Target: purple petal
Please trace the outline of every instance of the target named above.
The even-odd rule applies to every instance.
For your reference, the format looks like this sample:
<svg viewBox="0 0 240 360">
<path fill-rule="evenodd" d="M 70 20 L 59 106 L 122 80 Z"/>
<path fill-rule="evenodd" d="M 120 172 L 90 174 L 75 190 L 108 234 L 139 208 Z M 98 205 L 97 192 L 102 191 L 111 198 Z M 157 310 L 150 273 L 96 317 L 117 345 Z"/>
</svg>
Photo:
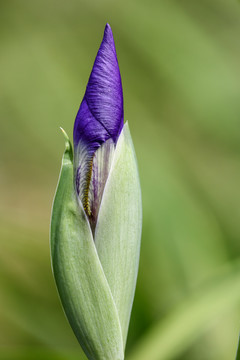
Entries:
<svg viewBox="0 0 240 360">
<path fill-rule="evenodd" d="M 74 146 L 74 157 L 75 179 L 76 192 L 89 218 L 92 229 L 94 231 L 102 195 L 109 171 L 113 152 L 117 141 L 123 126 L 123 99 L 121 79 L 111 27 L 107 24 L 105 28 L 103 39 L 96 57 L 83 99 L 75 121 L 73 134 Z"/>
<path fill-rule="evenodd" d="M 111 29 L 108 23 L 105 28 L 103 39 L 95 60 L 83 100 L 75 120 L 73 136 L 75 148 L 80 141 L 86 145 L 92 155 L 101 144 L 110 138 L 116 143 L 117 140 L 123 126 L 123 99 L 121 78 L 117 59 L 114 41 Z"/>
</svg>

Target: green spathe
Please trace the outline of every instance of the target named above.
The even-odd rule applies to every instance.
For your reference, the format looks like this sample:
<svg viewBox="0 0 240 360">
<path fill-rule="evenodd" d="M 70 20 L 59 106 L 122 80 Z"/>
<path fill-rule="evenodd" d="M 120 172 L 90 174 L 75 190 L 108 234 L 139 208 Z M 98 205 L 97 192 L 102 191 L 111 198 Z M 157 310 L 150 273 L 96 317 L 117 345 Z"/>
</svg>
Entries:
<svg viewBox="0 0 240 360">
<path fill-rule="evenodd" d="M 136 159 L 131 137 L 127 122 L 119 139 L 114 157 L 113 164 L 104 192 L 95 233 L 95 240 L 97 251 L 107 279 L 118 311 L 122 331 L 124 346 L 126 342 L 127 334 L 135 288 L 136 280 L 138 271 L 142 218 L 141 195 L 139 179 Z"/>
<path fill-rule="evenodd" d="M 141 207 L 141 197 L 139 180 L 135 156 L 128 125 L 125 124 L 117 144 L 111 168 L 104 191 L 99 213 L 94 240 L 91 231 L 88 220 L 82 207 L 75 194 L 73 179 L 73 171 L 72 148 L 68 138 L 66 138 L 66 147 L 62 162 L 62 167 L 53 206 L 51 228 L 51 247 L 52 265 L 55 279 L 64 310 L 78 340 L 89 359 L 94 360 L 123 360 L 128 327 L 134 294 L 138 268 L 142 218 Z"/>
</svg>

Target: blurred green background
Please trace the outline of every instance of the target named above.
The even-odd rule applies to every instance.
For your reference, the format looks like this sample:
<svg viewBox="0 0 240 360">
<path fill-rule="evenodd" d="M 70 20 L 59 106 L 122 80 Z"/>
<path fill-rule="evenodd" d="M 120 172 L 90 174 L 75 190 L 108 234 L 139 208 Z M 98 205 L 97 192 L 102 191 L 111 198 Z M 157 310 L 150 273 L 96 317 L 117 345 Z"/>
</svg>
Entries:
<svg viewBox="0 0 240 360">
<path fill-rule="evenodd" d="M 235 357 L 240 321 L 240 87 L 240 4 L 235 0 L 159 0 L 108 1 L 64 0 L 1 0 L 0 9 L 0 200 L 0 359 L 72 360 L 85 358 L 66 320 L 60 305 L 51 271 L 49 251 L 49 226 L 52 202 L 60 168 L 64 142 L 59 125 L 71 134 L 76 113 L 80 104 L 96 53 L 101 41 L 105 24 L 109 21 L 114 34 L 123 83 L 125 106 L 125 119 L 129 121 L 138 159 L 143 198 L 143 230 L 140 268 L 125 357 L 130 360 L 229 360 Z"/>
</svg>

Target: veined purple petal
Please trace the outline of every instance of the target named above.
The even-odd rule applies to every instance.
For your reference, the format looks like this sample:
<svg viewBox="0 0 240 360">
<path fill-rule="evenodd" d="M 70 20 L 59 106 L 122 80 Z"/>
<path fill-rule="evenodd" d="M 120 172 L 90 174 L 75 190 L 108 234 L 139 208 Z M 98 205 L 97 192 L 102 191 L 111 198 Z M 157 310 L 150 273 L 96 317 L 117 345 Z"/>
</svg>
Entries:
<svg viewBox="0 0 240 360">
<path fill-rule="evenodd" d="M 86 144 L 90 151 L 94 151 L 104 142 L 111 137 L 116 144 L 116 142 L 123 126 L 123 98 L 121 78 L 118 63 L 113 36 L 111 28 L 108 23 L 105 28 L 103 39 L 96 57 L 83 100 L 75 120 L 73 138 L 75 147 L 81 141 Z"/>
<path fill-rule="evenodd" d="M 116 142 L 123 127 L 123 98 L 121 78 L 118 63 L 113 36 L 109 23 L 105 28 L 103 39 L 96 57 L 83 99 L 75 120 L 73 135 L 74 145 L 75 182 L 77 194 L 89 218 L 92 229 L 94 229 L 104 188 L 107 178 L 111 163 L 112 156 Z"/>
</svg>

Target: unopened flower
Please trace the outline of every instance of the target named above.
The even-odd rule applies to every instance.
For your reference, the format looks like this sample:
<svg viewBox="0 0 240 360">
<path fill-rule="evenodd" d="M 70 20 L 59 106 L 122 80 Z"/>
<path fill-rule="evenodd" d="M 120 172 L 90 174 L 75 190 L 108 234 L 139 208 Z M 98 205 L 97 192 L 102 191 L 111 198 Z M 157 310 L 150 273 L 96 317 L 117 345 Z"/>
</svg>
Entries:
<svg viewBox="0 0 240 360">
<path fill-rule="evenodd" d="M 51 226 L 51 251 L 54 276 L 65 313 L 79 342 L 90 360 L 123 360 L 129 321 L 135 289 L 138 268 L 142 219 L 140 186 L 134 150 L 128 126 L 123 120 L 123 99 L 121 79 L 111 27 L 107 23 L 102 42 L 95 60 L 86 90 L 75 121 L 73 134 L 74 152 L 65 131 L 66 146 L 62 162 L 62 167 L 53 206 Z"/>
</svg>

